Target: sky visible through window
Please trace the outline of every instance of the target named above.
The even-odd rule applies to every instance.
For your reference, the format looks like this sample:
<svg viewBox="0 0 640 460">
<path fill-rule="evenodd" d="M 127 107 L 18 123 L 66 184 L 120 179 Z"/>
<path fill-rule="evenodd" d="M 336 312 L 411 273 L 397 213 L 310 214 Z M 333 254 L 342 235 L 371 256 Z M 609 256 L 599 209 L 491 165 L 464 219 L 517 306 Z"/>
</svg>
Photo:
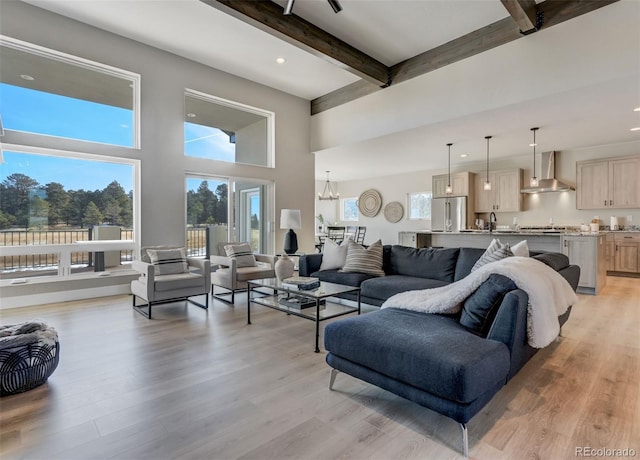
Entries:
<svg viewBox="0 0 640 460">
<path fill-rule="evenodd" d="M 216 128 L 192 123 L 184 122 L 184 154 L 188 156 L 231 162 L 235 162 L 235 144 L 230 142 L 229 135 Z"/>
<path fill-rule="evenodd" d="M 133 111 L 116 107 L 0 83 L 0 107 L 3 125 L 6 130 L 20 131 L 129 147 L 133 146 Z M 129 165 L 106 162 L 4 151 L 3 161 L 0 165 L 0 182 L 15 173 L 27 175 L 42 185 L 53 182 L 62 183 L 67 190 L 91 190 L 102 189 L 115 179 L 127 192 L 133 188 L 131 169 Z M 228 135 L 216 128 L 184 122 L 185 154 L 190 156 L 231 162 L 235 161 L 235 145 L 230 142 Z M 199 186 L 189 180 L 188 190 L 195 190 Z"/>
<path fill-rule="evenodd" d="M 133 146 L 132 111 L 115 107 L 0 83 L 0 105 L 4 129 L 125 146 Z M 8 176 L 18 173 L 31 177 L 42 186 L 52 182 L 62 183 L 67 190 L 93 190 L 102 189 L 115 180 L 127 191 L 133 190 L 132 166 L 123 164 L 8 151 L 3 151 L 3 160 L 0 166 L 0 181 L 4 181 Z"/>
</svg>

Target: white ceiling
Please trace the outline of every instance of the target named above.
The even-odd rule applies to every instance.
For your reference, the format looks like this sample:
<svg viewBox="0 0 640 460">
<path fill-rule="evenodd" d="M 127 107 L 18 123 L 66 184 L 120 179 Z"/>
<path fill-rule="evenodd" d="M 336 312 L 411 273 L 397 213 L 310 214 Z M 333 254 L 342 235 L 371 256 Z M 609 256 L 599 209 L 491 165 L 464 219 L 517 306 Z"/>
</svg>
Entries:
<svg viewBox="0 0 640 460">
<path fill-rule="evenodd" d="M 325 179 L 325 170 L 331 170 L 331 180 L 375 177 L 421 169 L 446 169 L 446 142 L 454 142 L 452 163 L 483 160 L 486 150 L 484 135 L 493 134 L 491 158 L 529 154 L 530 127 L 539 125 L 540 150 L 559 150 L 640 140 L 640 131 L 630 132 L 629 128 L 640 125 L 640 112 L 632 112 L 640 103 L 640 0 L 624 0 L 481 54 L 312 117 L 312 148 L 316 155 L 316 178 Z M 31 4 L 309 100 L 359 80 L 352 74 L 196 0 L 26 0 Z M 389 66 L 508 16 L 500 0 L 340 0 L 344 10 L 336 15 L 325 0 L 296 0 L 294 12 Z M 537 67 L 531 72 L 527 67 L 533 58 Z M 456 156 L 463 152 L 471 154 L 465 161 Z M 276 56 L 288 60 L 282 65 L 276 64 Z M 277 0 L 283 7 L 287 0 Z"/>
</svg>

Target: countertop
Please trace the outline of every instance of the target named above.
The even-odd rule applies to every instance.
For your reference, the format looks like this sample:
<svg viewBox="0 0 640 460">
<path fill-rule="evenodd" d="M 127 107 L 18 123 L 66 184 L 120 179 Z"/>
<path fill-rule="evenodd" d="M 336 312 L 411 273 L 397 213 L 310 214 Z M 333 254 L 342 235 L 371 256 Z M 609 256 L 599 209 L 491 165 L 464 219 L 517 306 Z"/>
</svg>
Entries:
<svg viewBox="0 0 640 460">
<path fill-rule="evenodd" d="M 570 236 L 596 237 L 602 234 L 611 233 L 640 233 L 640 230 L 619 230 L 615 231 L 603 230 L 597 233 L 575 231 L 573 230 L 522 230 L 518 231 L 510 230 L 496 230 L 490 233 L 488 230 L 465 230 L 453 232 L 448 232 L 424 230 L 416 233 L 425 233 L 437 235 L 443 234 L 456 235 L 503 235 L 526 236 L 552 236 L 559 237 L 565 235 Z"/>
</svg>

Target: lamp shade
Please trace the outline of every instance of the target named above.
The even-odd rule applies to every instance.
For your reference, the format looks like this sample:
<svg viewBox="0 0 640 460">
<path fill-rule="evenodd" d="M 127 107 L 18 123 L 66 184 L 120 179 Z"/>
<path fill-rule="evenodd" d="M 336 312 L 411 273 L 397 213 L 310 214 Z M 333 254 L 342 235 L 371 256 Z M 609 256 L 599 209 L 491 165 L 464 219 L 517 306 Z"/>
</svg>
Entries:
<svg viewBox="0 0 640 460">
<path fill-rule="evenodd" d="M 301 214 L 300 210 L 296 209 L 281 209 L 280 226 L 281 229 L 301 229 Z"/>
</svg>

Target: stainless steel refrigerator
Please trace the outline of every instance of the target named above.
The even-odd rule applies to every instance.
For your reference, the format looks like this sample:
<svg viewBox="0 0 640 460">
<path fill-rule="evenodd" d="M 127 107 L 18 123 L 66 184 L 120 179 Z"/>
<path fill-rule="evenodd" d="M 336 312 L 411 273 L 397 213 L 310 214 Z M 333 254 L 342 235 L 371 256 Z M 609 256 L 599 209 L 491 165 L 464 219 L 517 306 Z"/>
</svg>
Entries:
<svg viewBox="0 0 640 460">
<path fill-rule="evenodd" d="M 467 197 L 450 197 L 446 198 L 436 198 L 432 199 L 431 210 L 431 221 L 432 231 L 459 231 L 466 228 L 467 222 Z"/>
</svg>

